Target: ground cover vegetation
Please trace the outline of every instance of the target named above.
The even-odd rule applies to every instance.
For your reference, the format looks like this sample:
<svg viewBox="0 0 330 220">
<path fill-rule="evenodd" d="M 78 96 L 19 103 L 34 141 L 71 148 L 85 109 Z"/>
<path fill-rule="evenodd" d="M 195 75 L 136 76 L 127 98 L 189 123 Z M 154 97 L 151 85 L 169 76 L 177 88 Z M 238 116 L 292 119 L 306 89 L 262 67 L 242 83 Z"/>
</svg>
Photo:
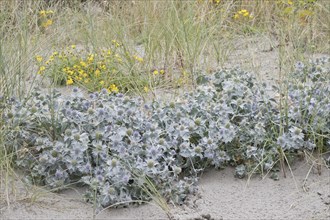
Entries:
<svg viewBox="0 0 330 220">
<path fill-rule="evenodd" d="M 1 26 L 0 49 L 0 160 L 2 197 L 10 195 L 9 178 L 15 174 L 14 168 L 18 168 L 27 174 L 24 182 L 48 186 L 57 190 L 72 184 L 87 185 L 86 199 L 94 203 L 99 210 L 104 207 L 158 199 L 159 206 L 166 207 L 166 202 L 183 203 L 188 195 L 196 191 L 198 175 L 208 167 L 221 168 L 231 164 L 236 167 L 236 176 L 240 178 L 256 173 L 263 175 L 275 172 L 290 162 L 291 155 L 309 155 L 314 151 L 329 167 L 329 158 L 324 157 L 330 147 L 329 59 L 325 58 L 307 62 L 308 54 L 323 53 L 329 50 L 329 4 L 323 0 L 271 1 L 247 1 L 198 0 L 190 1 L 0 1 L 0 22 Z M 269 91 L 270 85 L 259 83 L 255 76 L 238 68 L 215 70 L 225 64 L 234 49 L 237 37 L 266 36 L 272 43 L 270 50 L 278 50 L 279 70 L 277 81 Z M 172 90 L 190 88 L 179 100 L 145 101 L 149 95 L 163 88 Z M 63 86 L 71 86 L 73 91 L 68 98 L 55 90 Z M 35 89 L 38 80 L 47 81 L 48 91 Z"/>
</svg>

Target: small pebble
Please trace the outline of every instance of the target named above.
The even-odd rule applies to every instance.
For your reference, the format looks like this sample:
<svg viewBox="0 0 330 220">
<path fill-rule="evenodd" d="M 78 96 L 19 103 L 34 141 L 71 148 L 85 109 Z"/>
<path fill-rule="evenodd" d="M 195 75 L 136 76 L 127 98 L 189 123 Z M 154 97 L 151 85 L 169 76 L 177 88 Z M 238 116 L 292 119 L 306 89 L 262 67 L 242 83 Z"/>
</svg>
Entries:
<svg viewBox="0 0 330 220">
<path fill-rule="evenodd" d="M 203 214 L 202 217 L 207 220 L 211 220 L 211 215 L 209 214 Z"/>
</svg>

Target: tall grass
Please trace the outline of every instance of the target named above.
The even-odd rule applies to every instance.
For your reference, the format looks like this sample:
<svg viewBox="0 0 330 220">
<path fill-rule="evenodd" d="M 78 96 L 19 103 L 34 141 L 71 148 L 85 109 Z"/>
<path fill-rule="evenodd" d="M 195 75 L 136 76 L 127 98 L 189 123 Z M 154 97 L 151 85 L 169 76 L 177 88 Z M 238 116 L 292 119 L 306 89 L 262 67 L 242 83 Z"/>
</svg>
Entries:
<svg viewBox="0 0 330 220">
<path fill-rule="evenodd" d="M 329 29 L 330 19 L 330 5 L 327 0 L 316 0 L 310 8 L 303 5 L 294 6 L 292 13 L 288 13 L 290 5 L 288 1 L 248 0 L 234 0 L 222 1 L 218 4 L 214 1 L 203 0 L 181 1 L 170 0 L 162 1 L 60 1 L 24 1 L 14 0 L 12 1 L 0 1 L 0 95 L 5 98 L 13 96 L 21 97 L 27 95 L 31 88 L 35 86 L 36 72 L 34 56 L 38 54 L 47 55 L 52 51 L 62 49 L 70 45 L 75 44 L 90 51 L 109 47 L 113 39 L 119 40 L 123 44 L 126 51 L 132 54 L 140 54 L 144 59 L 144 65 L 141 70 L 137 70 L 132 63 L 127 62 L 127 77 L 123 79 L 134 85 L 141 83 L 141 75 L 147 78 L 151 87 L 155 86 L 151 70 L 155 68 L 162 68 L 166 70 L 166 74 L 157 86 L 164 88 L 174 88 L 179 85 L 184 86 L 194 85 L 194 79 L 202 72 L 224 66 L 229 61 L 230 55 L 239 48 L 240 39 L 253 38 L 257 41 L 266 38 L 270 46 L 270 51 L 276 51 L 279 60 L 277 78 L 282 84 L 284 93 L 286 74 L 297 60 L 304 60 L 316 53 L 327 53 L 330 49 Z M 2 141 L 6 128 L 0 120 L 0 159 L 1 193 L 9 203 L 8 178 L 14 172 L 12 168 L 12 149 L 7 149 Z M 53 23 L 50 27 L 44 29 L 40 27 L 39 10 L 54 10 Z M 233 19 L 233 15 L 240 9 L 246 9 L 254 16 L 245 22 Z M 250 60 L 246 64 L 247 69 L 254 70 L 253 60 L 257 59 L 255 51 L 246 49 Z M 240 59 L 239 55 L 229 62 L 234 63 Z M 143 92 L 139 90 L 132 90 L 139 94 Z"/>
</svg>

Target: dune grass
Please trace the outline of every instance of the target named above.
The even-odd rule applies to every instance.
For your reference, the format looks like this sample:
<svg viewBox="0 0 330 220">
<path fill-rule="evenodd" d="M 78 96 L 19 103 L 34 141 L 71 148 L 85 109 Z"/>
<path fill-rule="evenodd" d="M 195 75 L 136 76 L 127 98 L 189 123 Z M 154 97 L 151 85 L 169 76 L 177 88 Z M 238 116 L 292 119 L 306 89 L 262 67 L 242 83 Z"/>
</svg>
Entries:
<svg viewBox="0 0 330 220">
<path fill-rule="evenodd" d="M 94 74 L 96 69 L 86 70 L 94 84 L 90 85 L 74 78 L 70 84 L 82 86 L 90 91 L 101 88 L 105 79 L 106 88 L 115 85 L 121 91 L 141 95 L 160 89 L 193 88 L 198 75 L 239 61 L 239 55 L 232 60 L 231 55 L 239 49 L 244 50 L 251 61 L 245 64 L 247 69 L 258 72 L 253 63 L 257 58 L 254 50 L 241 46 L 245 39 L 266 40 L 269 45 L 268 52 L 276 51 L 278 62 L 278 71 L 275 78 L 280 82 L 284 82 L 287 74 L 297 60 L 306 61 L 315 54 L 324 54 L 330 50 L 329 26 L 330 20 L 330 5 L 327 0 L 284 0 L 274 1 L 264 0 L 246 1 L 231 0 L 151 1 L 60 1 L 22 1 L 0 1 L 0 98 L 19 97 L 26 96 L 39 79 L 50 81 L 49 86 L 58 86 L 58 81 L 66 85 L 69 79 L 67 75 L 63 75 L 64 79 L 58 80 L 58 72 L 62 73 L 58 66 L 64 67 L 74 61 L 52 63 L 40 65 L 36 60 L 36 56 L 42 56 L 45 63 L 55 51 L 60 53 L 73 45 L 87 52 L 76 56 L 79 61 L 86 58 L 88 54 L 116 47 L 116 42 L 120 44 L 117 55 L 123 61 L 118 63 L 114 72 L 104 70 L 104 78 L 98 79 Z M 0 157 L 1 199 L 10 204 L 9 178 L 14 174 L 12 163 L 12 149 L 7 149 L 2 141 L 7 128 L 0 120 Z M 37 74 L 41 66 L 45 67 L 44 74 Z"/>
</svg>

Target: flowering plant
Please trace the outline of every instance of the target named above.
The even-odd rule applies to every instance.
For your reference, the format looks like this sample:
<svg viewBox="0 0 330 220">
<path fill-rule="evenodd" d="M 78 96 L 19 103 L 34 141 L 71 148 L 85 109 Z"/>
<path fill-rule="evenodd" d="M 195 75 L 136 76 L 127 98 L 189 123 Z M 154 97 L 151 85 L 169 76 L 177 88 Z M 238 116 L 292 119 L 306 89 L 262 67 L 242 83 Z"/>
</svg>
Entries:
<svg viewBox="0 0 330 220">
<path fill-rule="evenodd" d="M 6 146 L 11 148 L 15 154 L 17 166 L 29 173 L 28 180 L 33 183 L 44 184 L 59 189 L 71 183 L 78 183 L 90 186 L 85 196 L 89 200 L 96 199 L 99 208 L 115 204 L 121 204 L 138 200 L 147 200 L 151 198 L 150 184 L 166 199 L 183 204 L 188 194 L 195 192 L 199 172 L 210 166 L 219 168 L 229 164 L 236 166 L 236 176 L 242 178 L 249 172 L 270 171 L 275 167 L 282 149 L 285 153 L 318 149 L 321 153 L 330 149 L 330 106 L 329 59 L 320 59 L 308 66 L 299 63 L 292 79 L 288 81 L 288 95 L 285 100 L 291 103 L 285 108 L 280 108 L 282 100 L 266 91 L 267 86 L 258 84 L 253 76 L 239 69 L 225 70 L 218 71 L 210 76 L 205 75 L 196 79 L 199 86 L 196 92 L 186 93 L 180 101 L 167 101 L 143 103 L 141 98 L 130 98 L 119 93 L 113 95 L 104 89 L 97 93 L 91 93 L 88 97 L 84 97 L 78 88 L 74 88 L 71 97 L 65 98 L 55 91 L 48 95 L 44 95 L 37 91 L 28 99 L 21 101 L 14 98 L 1 101 L 4 111 L 1 121 L 8 127 L 6 136 Z M 281 92 L 275 87 L 275 92 Z"/>
</svg>

